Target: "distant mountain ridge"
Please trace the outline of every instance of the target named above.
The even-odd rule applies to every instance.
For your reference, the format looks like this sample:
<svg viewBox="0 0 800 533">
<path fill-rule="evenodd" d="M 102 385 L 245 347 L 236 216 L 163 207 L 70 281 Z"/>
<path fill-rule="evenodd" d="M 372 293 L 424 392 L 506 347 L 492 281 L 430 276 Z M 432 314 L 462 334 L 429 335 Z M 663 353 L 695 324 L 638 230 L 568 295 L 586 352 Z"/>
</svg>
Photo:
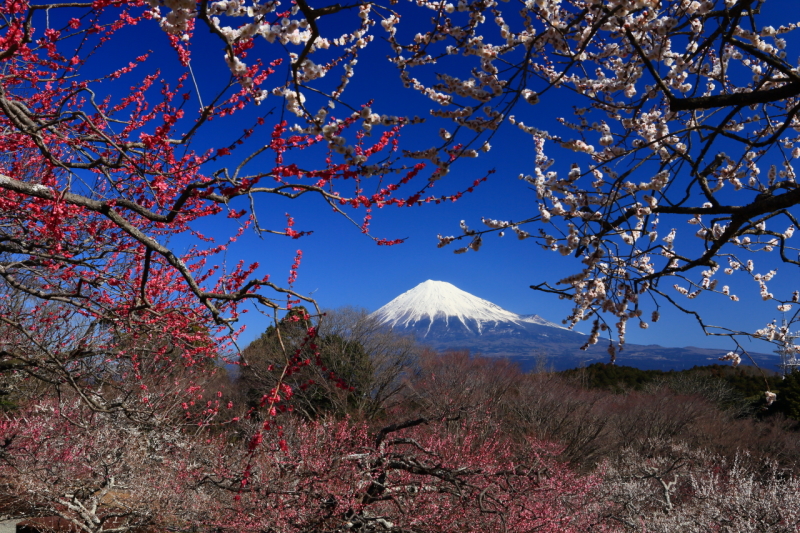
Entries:
<svg viewBox="0 0 800 533">
<path fill-rule="evenodd" d="M 579 350 L 586 340 L 586 336 L 550 322 L 535 314 L 519 315 L 464 291 L 447 282 L 427 280 L 389 302 L 371 315 L 396 331 L 413 334 L 421 342 L 438 350 L 467 349 L 476 354 L 495 357 L 506 357 L 516 360 L 527 369 L 545 360 L 547 365 L 557 370 L 569 369 L 584 364 L 609 361 L 607 339 L 585 350 Z M 618 363 L 644 369 L 677 370 L 715 363 L 728 351 L 693 347 L 673 348 L 627 344 L 617 358 Z M 772 369 L 779 359 L 775 354 L 753 354 L 759 365 Z"/>
</svg>

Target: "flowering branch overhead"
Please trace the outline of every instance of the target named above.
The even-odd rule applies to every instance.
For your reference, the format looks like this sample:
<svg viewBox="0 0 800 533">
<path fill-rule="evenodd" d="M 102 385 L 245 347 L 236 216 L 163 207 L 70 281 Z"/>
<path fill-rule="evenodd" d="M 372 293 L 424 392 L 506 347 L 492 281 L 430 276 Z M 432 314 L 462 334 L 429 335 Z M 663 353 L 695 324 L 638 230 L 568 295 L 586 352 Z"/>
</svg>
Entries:
<svg viewBox="0 0 800 533">
<path fill-rule="evenodd" d="M 456 253 L 479 249 L 485 233 L 514 230 L 522 240 L 532 236 L 542 248 L 581 259 L 583 265 L 571 277 L 532 286 L 575 302 L 567 324 L 592 319 L 594 332 L 613 328 L 622 347 L 628 321 L 635 320 L 644 329 L 645 296 L 655 296 L 655 310 L 664 293 L 659 287 L 664 278 L 682 277 L 691 288 L 676 284 L 679 293 L 691 299 L 710 291 L 739 300 L 727 287 L 717 289 L 720 274 L 744 270 L 759 284 L 762 298 L 792 308 L 791 297 L 776 297 L 767 290 L 764 277 L 746 266 L 751 252 L 777 252 L 784 263 L 798 265 L 797 250 L 789 241 L 799 224 L 793 209 L 800 202 L 794 160 L 800 157 L 800 74 L 787 57 L 789 36 L 798 30 L 798 23 L 782 19 L 779 28 L 765 23 L 770 2 L 752 0 L 604 2 L 575 0 L 566 2 L 528 1 L 518 16 L 496 3 L 428 4 L 443 18 L 437 29 L 416 36 L 413 44 L 394 43 L 401 58 L 395 60 L 409 84 L 443 104 L 478 101 L 485 116 L 509 121 L 532 139 L 535 151 L 533 171 L 519 175 L 536 193 L 539 214 L 515 223 L 484 219 L 487 230 L 440 237 L 440 247 L 459 239 L 471 242 Z M 447 72 L 446 83 L 428 85 L 406 73 L 431 62 L 444 63 L 450 55 L 474 57 L 475 77 L 467 81 L 457 78 L 456 67 Z M 573 118 L 558 116 L 546 129 L 541 120 L 528 126 L 524 104 L 534 105 L 569 91 L 575 106 Z M 478 133 L 487 129 L 467 119 L 479 111 L 465 106 L 466 113 L 439 112 Z M 695 313 L 708 334 L 738 335 L 747 333 L 709 326 Z M 501 39 L 481 28 L 495 23 Z M 555 170 L 562 160 L 568 172 Z M 513 105 L 518 115 L 508 115 Z"/>
<path fill-rule="evenodd" d="M 225 266 L 225 251 L 247 229 L 292 238 L 308 237 L 313 231 L 295 229 L 295 219 L 288 214 L 285 226 L 270 228 L 258 220 L 273 202 L 317 197 L 381 246 L 403 242 L 370 234 L 373 209 L 455 200 L 463 193 L 429 196 L 424 164 L 399 150 L 400 131 L 420 120 L 374 112 L 367 104 L 336 119 L 328 102 L 312 114 L 305 95 L 316 94 L 340 102 L 359 51 L 371 40 L 369 5 L 313 8 L 302 2 L 282 11 L 278 2 L 149 2 L 109 0 L 31 5 L 25 0 L 14 0 L 1 7 L 0 47 L 4 73 L 0 86 L 0 141 L 3 145 L 0 169 L 0 289 L 4 334 L 15 346 L 0 340 L 1 365 L 24 370 L 40 379 L 74 387 L 96 411 L 122 410 L 142 420 L 159 415 L 155 394 L 130 382 L 145 378 L 144 368 L 162 368 L 164 380 L 176 367 L 202 367 L 235 339 L 235 325 L 248 301 L 275 312 L 303 303 L 316 307 L 314 300 L 294 289 L 301 251 L 296 257 L 285 286 L 270 280 L 258 263 Z M 229 237 L 207 238 L 197 230 L 199 222 L 224 215 L 238 222 Z M 355 11 L 348 31 L 331 39 L 316 24 L 324 17 L 342 16 Z M 239 119 L 271 94 L 283 97 L 280 115 L 271 110 L 254 119 Z M 224 57 L 200 62 L 193 55 L 224 40 Z M 331 90 L 320 78 L 337 67 L 345 72 L 340 83 Z M 226 139 L 211 131 L 243 123 L 251 124 Z M 146 35 L 151 50 L 137 48 L 130 35 Z M 303 123 L 292 125 L 283 118 L 285 108 Z M 303 155 L 320 149 L 328 154 L 317 161 Z M 102 371 L 90 366 L 100 359 L 108 362 Z M 103 395 L 92 388 L 96 383 L 106 383 Z M 117 397 L 128 386 L 139 392 Z M 417 190 L 404 198 L 401 188 Z M 310 60 L 323 55 L 319 68 Z M 299 55 L 286 49 L 302 47 Z"/>
</svg>

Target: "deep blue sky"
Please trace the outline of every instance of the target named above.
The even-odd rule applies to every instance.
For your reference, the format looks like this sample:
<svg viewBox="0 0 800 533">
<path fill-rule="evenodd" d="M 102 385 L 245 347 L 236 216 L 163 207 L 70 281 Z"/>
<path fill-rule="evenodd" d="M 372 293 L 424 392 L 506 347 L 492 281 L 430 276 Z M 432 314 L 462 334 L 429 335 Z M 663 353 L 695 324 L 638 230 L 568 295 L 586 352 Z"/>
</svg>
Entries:
<svg viewBox="0 0 800 533">
<path fill-rule="evenodd" d="M 492 169 L 496 172 L 474 192 L 454 203 L 408 208 L 387 208 L 373 212 L 372 233 L 379 238 L 407 238 L 404 244 L 390 247 L 377 246 L 349 222 L 334 213 L 318 198 L 305 198 L 298 201 L 261 197 L 256 211 L 262 226 L 283 229 L 287 211 L 296 219 L 296 230 L 314 230 L 313 234 L 298 240 L 271 235 L 260 238 L 250 231 L 228 250 L 224 260 L 232 265 L 239 259 L 262 264 L 259 274 L 270 273 L 275 283 L 284 284 L 297 249 L 303 249 L 303 259 L 295 289 L 316 299 L 322 307 L 357 306 L 373 311 L 426 279 L 447 281 L 466 291 L 520 314 L 534 313 L 557 323 L 570 312 L 568 303 L 530 289 L 530 285 L 546 281 L 553 282 L 580 269 L 577 260 L 540 249 L 533 240 L 518 241 L 512 233 L 501 239 L 491 234 L 479 253 L 453 254 L 456 245 L 437 250 L 436 234 L 457 235 L 461 219 L 474 228 L 481 227 L 480 218 L 519 219 L 536 213 L 536 196 L 517 175 L 532 172 L 532 139 L 506 124 L 491 141 L 493 150 L 477 159 L 459 162 L 432 192 L 446 194 L 462 190 Z M 374 99 L 373 109 L 379 113 L 424 115 L 430 107 L 426 98 L 403 87 L 386 59 L 387 48 L 376 41 L 361 58 L 345 100 L 355 107 Z M 708 322 L 751 332 L 780 316 L 773 304 L 760 301 L 757 284 L 746 282 L 740 272 L 719 282 L 729 284 L 742 301 L 734 304 L 721 295 L 704 294 L 692 301 L 681 300 L 706 316 Z M 705 337 L 694 319 L 662 306 L 662 320 L 646 331 L 630 328 L 627 342 L 671 346 L 729 347 L 726 340 Z M 228 80 L 219 42 L 199 34 L 193 52 L 202 92 Z M 570 117 L 573 103 L 565 91 L 551 91 L 538 106 L 521 107 L 514 112 L 527 123 L 554 130 L 556 116 Z M 253 121 L 252 113 L 235 120 L 218 120 L 198 143 L 219 147 Z M 167 39 L 151 22 L 128 33 L 133 58 L 145 48 L 163 50 Z M 402 136 L 402 148 L 424 148 L 437 144 L 439 124 L 404 129 Z M 248 326 L 240 341 L 244 346 L 270 323 L 267 317 L 251 311 L 242 321 Z M 791 292 L 797 271 L 785 265 L 769 287 L 776 294 Z M 235 228 L 228 219 L 203 222 L 197 229 L 220 238 Z M 400 28 L 413 34 L 423 22 L 415 9 L 405 17 Z M 286 53 L 261 41 L 256 49 L 266 60 Z M 270 96 L 258 112 L 274 111 L 274 117 L 280 114 L 281 98 Z M 766 5 L 775 12 L 796 6 L 794 0 L 772 0 Z M 165 54 L 160 54 L 155 64 L 168 72 L 179 67 Z M 311 167 L 323 156 L 321 152 L 299 154 L 304 166 Z M 237 152 L 246 154 L 248 149 L 263 143 L 264 137 L 257 136 Z M 347 20 L 331 18 L 322 29 L 324 34 Z M 554 169 L 566 173 L 571 160 L 563 157 Z M 255 171 L 271 163 L 267 158 L 255 161 L 250 168 Z M 756 257 L 756 271 L 766 272 L 768 263 Z M 752 346 L 759 351 L 769 351 L 770 346 Z M 266 136 L 271 132 L 267 127 L 257 135 Z M 662 234 L 669 223 L 661 223 Z M 373 32 L 379 40 L 382 30 Z M 120 55 L 113 60 L 128 61 Z M 417 190 L 410 186 L 406 195 Z M 311 107 L 317 102 L 310 96 Z"/>
</svg>

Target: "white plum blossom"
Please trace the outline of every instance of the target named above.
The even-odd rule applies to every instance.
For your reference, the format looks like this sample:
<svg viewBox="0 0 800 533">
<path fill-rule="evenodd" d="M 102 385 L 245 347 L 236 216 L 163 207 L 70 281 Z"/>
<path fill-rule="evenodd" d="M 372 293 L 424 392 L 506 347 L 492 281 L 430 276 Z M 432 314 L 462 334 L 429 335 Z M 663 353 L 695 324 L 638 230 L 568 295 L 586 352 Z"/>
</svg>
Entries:
<svg viewBox="0 0 800 533">
<path fill-rule="evenodd" d="M 775 402 L 777 397 L 776 393 L 769 391 L 765 391 L 765 398 L 767 405 L 771 405 Z"/>
<path fill-rule="evenodd" d="M 529 89 L 524 89 L 521 94 L 524 100 L 528 103 L 533 105 L 539 103 L 539 96 L 536 92 Z"/>
<path fill-rule="evenodd" d="M 741 359 L 740 355 L 734 352 L 729 352 L 724 356 L 719 358 L 719 360 L 726 361 L 731 361 L 732 366 L 737 367 L 741 363 Z"/>
</svg>

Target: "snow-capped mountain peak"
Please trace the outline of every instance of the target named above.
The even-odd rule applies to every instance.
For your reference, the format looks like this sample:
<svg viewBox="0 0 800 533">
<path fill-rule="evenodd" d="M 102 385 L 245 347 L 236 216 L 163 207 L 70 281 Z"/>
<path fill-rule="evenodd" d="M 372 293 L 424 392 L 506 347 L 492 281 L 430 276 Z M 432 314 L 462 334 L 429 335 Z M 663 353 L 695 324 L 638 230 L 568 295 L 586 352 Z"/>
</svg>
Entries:
<svg viewBox="0 0 800 533">
<path fill-rule="evenodd" d="M 425 337 L 436 323 L 447 329 L 465 329 L 474 335 L 481 335 L 486 328 L 495 328 L 501 325 L 515 325 L 520 326 L 527 323 L 559 327 L 534 315 L 524 317 L 503 309 L 495 304 L 468 293 L 447 282 L 428 280 L 397 297 L 372 314 L 382 322 L 396 329 L 417 329 Z"/>
<path fill-rule="evenodd" d="M 518 321 L 518 315 L 505 310 L 494 304 L 463 291 L 448 282 L 428 280 L 397 297 L 374 313 L 377 318 L 395 328 L 406 328 L 415 326 L 420 322 L 427 322 L 430 326 L 436 319 L 442 319 L 449 326 L 451 321 L 460 323 L 469 330 L 479 334 L 483 322 L 492 321 Z"/>
</svg>

